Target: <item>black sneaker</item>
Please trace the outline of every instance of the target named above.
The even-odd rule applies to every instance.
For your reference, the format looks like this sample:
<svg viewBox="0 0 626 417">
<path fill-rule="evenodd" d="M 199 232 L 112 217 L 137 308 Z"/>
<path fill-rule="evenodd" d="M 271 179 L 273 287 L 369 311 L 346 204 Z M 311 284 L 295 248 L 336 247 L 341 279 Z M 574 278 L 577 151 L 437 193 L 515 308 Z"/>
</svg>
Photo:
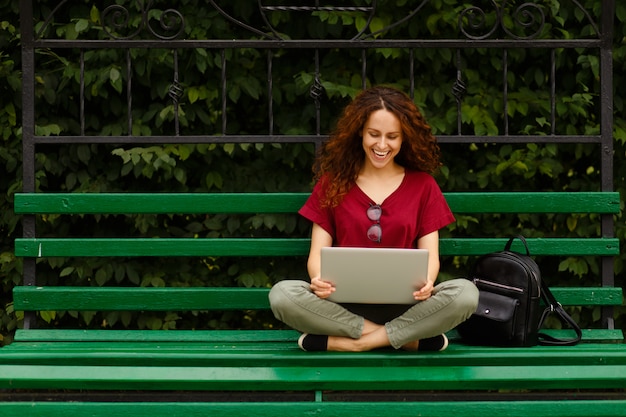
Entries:
<svg viewBox="0 0 626 417">
<path fill-rule="evenodd" d="M 298 344 L 301 349 L 308 352 L 319 351 L 327 351 L 328 336 L 324 335 L 315 335 L 311 334 L 303 333 L 298 340 Z"/>
<path fill-rule="evenodd" d="M 448 346 L 448 340 L 444 333 L 437 336 L 429 338 L 421 339 L 419 342 L 418 351 L 441 351 L 445 350 Z"/>
</svg>

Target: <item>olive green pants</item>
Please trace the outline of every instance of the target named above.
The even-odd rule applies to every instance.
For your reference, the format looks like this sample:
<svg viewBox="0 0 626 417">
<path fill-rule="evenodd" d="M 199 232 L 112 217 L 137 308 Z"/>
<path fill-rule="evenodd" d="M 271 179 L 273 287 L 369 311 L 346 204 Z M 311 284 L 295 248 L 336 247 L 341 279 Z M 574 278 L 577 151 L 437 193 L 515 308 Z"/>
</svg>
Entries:
<svg viewBox="0 0 626 417">
<path fill-rule="evenodd" d="M 308 282 L 300 280 L 287 280 L 277 283 L 271 290 L 269 296 L 270 304 L 275 317 L 300 332 L 313 334 L 350 337 L 356 339 L 361 337 L 365 319 L 384 324 L 391 346 L 397 349 L 410 342 L 438 335 L 449 331 L 468 318 L 476 311 L 478 300 L 478 289 L 467 279 L 455 279 L 438 284 L 434 289 L 433 294 L 429 299 L 410 305 L 343 305 L 317 297 L 311 290 Z"/>
</svg>

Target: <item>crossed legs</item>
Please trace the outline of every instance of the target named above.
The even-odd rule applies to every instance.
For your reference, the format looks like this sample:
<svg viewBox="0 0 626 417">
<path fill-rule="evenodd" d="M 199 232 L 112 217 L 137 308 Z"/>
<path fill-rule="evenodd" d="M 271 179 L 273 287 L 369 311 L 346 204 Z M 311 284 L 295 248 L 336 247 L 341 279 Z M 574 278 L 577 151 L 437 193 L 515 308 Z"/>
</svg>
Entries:
<svg viewBox="0 0 626 417">
<path fill-rule="evenodd" d="M 364 351 L 391 346 L 397 349 L 417 350 L 421 340 L 439 335 L 453 328 L 466 319 L 475 311 L 478 299 L 478 292 L 474 285 L 467 280 L 459 279 L 445 282 L 438 285 L 432 297 L 409 308 L 405 313 L 383 325 L 375 323 L 349 311 L 340 305 L 320 298 L 311 292 L 306 281 L 291 280 L 278 282 L 270 291 L 270 303 L 276 318 L 301 332 L 317 335 L 328 335 L 327 350 L 336 351 Z"/>
<path fill-rule="evenodd" d="M 335 336 L 328 336 L 327 351 L 344 351 L 348 352 L 361 351 L 367 351 L 391 346 L 385 326 L 364 319 L 364 323 L 362 335 L 357 340 L 349 337 Z M 416 351 L 419 346 L 419 339 L 405 344 L 401 348 L 405 350 Z"/>
</svg>

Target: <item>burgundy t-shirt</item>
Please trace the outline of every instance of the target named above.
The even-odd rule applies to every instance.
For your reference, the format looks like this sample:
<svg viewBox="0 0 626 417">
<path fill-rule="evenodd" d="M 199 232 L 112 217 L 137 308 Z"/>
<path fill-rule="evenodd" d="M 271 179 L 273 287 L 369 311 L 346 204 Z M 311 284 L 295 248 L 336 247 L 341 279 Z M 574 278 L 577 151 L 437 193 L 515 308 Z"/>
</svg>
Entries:
<svg viewBox="0 0 626 417">
<path fill-rule="evenodd" d="M 333 237 L 333 246 L 352 247 L 380 247 L 415 248 L 418 239 L 442 228 L 455 221 L 454 217 L 439 187 L 432 176 L 427 173 L 407 170 L 399 187 L 381 203 L 382 213 L 380 220 L 382 235 L 380 243 L 370 240 L 367 236 L 367 230 L 374 222 L 367 217 L 367 210 L 374 202 L 355 184 L 339 205 L 333 208 L 321 208 L 320 199 L 323 194 L 323 180 L 316 184 L 311 195 L 299 212 L 304 217 L 319 225 Z"/>
</svg>

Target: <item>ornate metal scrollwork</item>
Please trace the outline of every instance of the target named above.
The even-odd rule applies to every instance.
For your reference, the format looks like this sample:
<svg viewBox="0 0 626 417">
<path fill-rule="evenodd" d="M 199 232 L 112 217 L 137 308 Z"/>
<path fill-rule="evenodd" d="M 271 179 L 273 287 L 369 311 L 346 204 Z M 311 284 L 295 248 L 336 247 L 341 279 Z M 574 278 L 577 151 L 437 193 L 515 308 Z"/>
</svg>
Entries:
<svg viewBox="0 0 626 417">
<path fill-rule="evenodd" d="M 260 27 L 254 27 L 232 16 L 217 4 L 216 0 L 209 0 L 209 3 L 224 17 L 229 21 L 261 37 L 276 40 L 282 40 L 286 37 L 272 23 L 269 14 L 273 12 L 290 12 L 299 13 L 303 12 L 312 13 L 316 12 L 343 13 L 357 13 L 367 17 L 367 21 L 359 32 L 350 39 L 353 40 L 372 38 L 377 36 L 412 19 L 430 0 L 423 0 L 411 11 L 403 18 L 384 27 L 379 29 L 373 33 L 366 34 L 366 31 L 370 28 L 370 24 L 376 15 L 378 8 L 378 0 L 373 0 L 369 3 L 364 5 L 355 5 L 351 6 L 341 5 L 337 6 L 331 5 L 320 5 L 318 1 L 315 1 L 315 5 L 288 5 L 282 4 L 274 6 L 270 0 L 257 0 L 260 14 L 267 31 Z"/>
<path fill-rule="evenodd" d="M 174 81 L 170 86 L 168 90 L 168 96 L 176 103 L 178 103 L 181 98 L 182 98 L 184 93 L 184 89 L 182 85 L 177 81 L 179 80 L 174 80 Z"/>
<path fill-rule="evenodd" d="M 452 89 L 452 93 L 458 103 L 461 102 L 465 95 L 467 91 L 467 87 L 465 83 L 459 75 L 453 84 Z"/>
<path fill-rule="evenodd" d="M 316 101 L 321 100 L 325 92 L 325 89 L 319 77 L 316 77 L 312 85 L 311 85 L 309 93 L 311 98 L 315 100 Z"/>
<path fill-rule="evenodd" d="M 341 13 L 347 12 L 352 13 L 359 13 L 367 17 L 367 22 L 363 27 L 356 35 L 352 37 L 352 40 L 372 38 L 384 33 L 395 27 L 400 25 L 412 19 L 430 0 L 423 0 L 411 11 L 403 18 L 384 27 L 372 33 L 366 34 L 370 24 L 376 15 L 378 8 L 378 0 L 373 0 L 368 5 L 358 6 L 348 6 L 344 5 L 338 6 L 321 6 L 317 0 L 315 6 L 297 5 L 298 6 L 276 5 L 268 4 L 268 0 L 258 0 L 259 9 L 266 26 L 271 30 L 273 38 L 282 39 L 283 35 L 271 24 L 267 13 L 279 11 L 286 12 L 320 12 L 320 11 L 332 13 L 334 12 Z M 226 16 L 232 21 L 248 29 L 253 29 L 230 17 Z M 214 0 L 210 1 L 214 4 Z"/>
<path fill-rule="evenodd" d="M 118 4 L 108 6 L 103 12 L 101 17 L 103 25 L 103 29 L 112 39 L 133 39 L 145 30 L 158 39 L 163 40 L 169 40 L 178 38 L 184 32 L 185 22 L 183 15 L 178 11 L 174 9 L 167 9 L 161 12 L 158 22 L 159 28 L 155 28 L 152 22 L 151 15 L 153 0 L 146 1 L 136 0 L 138 10 L 141 14 L 141 21 L 135 30 L 131 33 L 124 36 L 119 34 L 120 32 L 131 29 L 131 13 L 128 8 Z"/>
<path fill-rule="evenodd" d="M 458 26 L 462 35 L 469 39 L 477 40 L 490 38 L 497 32 L 515 39 L 533 39 L 541 36 L 547 19 L 542 2 L 518 0 L 482 0 L 483 3 L 490 3 L 489 7 L 480 5 L 481 1 L 474 1 L 472 6 L 466 8 L 459 13 Z M 145 31 L 160 40 L 170 40 L 178 38 L 185 32 L 185 18 L 178 10 L 171 8 L 155 13 L 154 0 L 134 0 L 135 8 L 140 15 L 139 23 L 134 19 L 130 7 L 120 4 L 113 4 L 105 8 L 101 14 L 102 29 L 113 39 L 121 40 L 132 39 Z M 378 1 L 373 0 L 365 5 L 344 6 L 321 6 L 317 0 L 314 6 L 299 4 L 295 6 L 273 5 L 271 0 L 257 0 L 260 12 L 266 27 L 253 27 L 232 16 L 220 7 L 215 0 L 208 0 L 207 4 L 211 6 L 229 21 L 265 39 L 281 40 L 283 36 L 268 21 L 267 14 L 276 11 L 291 12 L 347 12 L 365 14 L 369 19 L 363 30 L 353 37 L 354 40 L 371 38 L 381 34 L 412 19 L 430 0 L 422 0 L 414 2 L 414 8 L 403 18 L 373 33 L 366 34 L 369 23 L 377 13 Z M 53 24 L 56 12 L 68 4 L 68 0 L 60 0 L 38 29 L 35 38 L 44 37 L 47 29 Z M 599 25 L 579 0 L 570 0 L 585 17 L 586 23 L 590 24 L 596 35 L 600 35 Z"/>
<path fill-rule="evenodd" d="M 355 39 L 360 38 L 364 33 L 376 13 L 377 7 L 377 0 L 372 0 L 371 5 L 361 6 L 321 6 L 317 0 L 313 6 L 301 5 L 292 6 L 286 5 L 269 5 L 267 0 L 258 0 L 259 11 L 266 25 L 271 31 L 276 38 L 284 38 L 272 24 L 267 13 L 278 11 L 289 12 L 308 12 L 310 13 L 323 11 L 326 12 L 340 12 L 361 13 L 367 15 L 367 23 L 363 29 L 352 38 Z"/>
<path fill-rule="evenodd" d="M 546 16 L 541 5 L 530 2 L 525 2 L 519 5 L 513 4 L 509 1 L 505 0 L 499 4 L 494 0 L 490 0 L 493 8 L 493 13 L 487 13 L 484 9 L 476 5 L 471 6 L 465 9 L 459 14 L 458 23 L 459 28 L 462 34 L 469 39 L 477 40 L 491 38 L 499 29 L 508 36 L 514 39 L 535 39 L 541 35 L 545 26 Z"/>
</svg>

